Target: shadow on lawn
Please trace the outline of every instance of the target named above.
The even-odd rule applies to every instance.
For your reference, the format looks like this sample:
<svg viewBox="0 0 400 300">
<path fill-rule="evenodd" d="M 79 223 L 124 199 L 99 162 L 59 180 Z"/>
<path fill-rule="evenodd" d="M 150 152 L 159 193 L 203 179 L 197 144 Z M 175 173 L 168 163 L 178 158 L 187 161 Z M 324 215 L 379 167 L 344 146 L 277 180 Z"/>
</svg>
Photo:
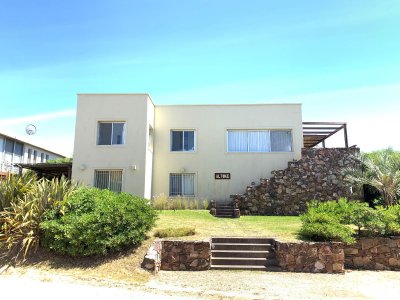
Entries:
<svg viewBox="0 0 400 300">
<path fill-rule="evenodd" d="M 27 256 L 25 260 L 14 260 L 12 255 L 7 255 L 3 248 L 0 251 L 0 273 L 10 267 L 22 266 L 27 267 L 44 267 L 52 269 L 61 269 L 65 270 L 76 269 L 84 270 L 93 269 L 100 266 L 108 264 L 112 265 L 116 261 L 125 260 L 129 259 L 132 264 L 139 266 L 148 248 L 154 239 L 150 237 L 145 237 L 147 239 L 140 244 L 127 247 L 119 251 L 105 255 L 85 256 L 69 256 L 55 253 L 42 247 L 38 247 L 37 251 Z"/>
</svg>

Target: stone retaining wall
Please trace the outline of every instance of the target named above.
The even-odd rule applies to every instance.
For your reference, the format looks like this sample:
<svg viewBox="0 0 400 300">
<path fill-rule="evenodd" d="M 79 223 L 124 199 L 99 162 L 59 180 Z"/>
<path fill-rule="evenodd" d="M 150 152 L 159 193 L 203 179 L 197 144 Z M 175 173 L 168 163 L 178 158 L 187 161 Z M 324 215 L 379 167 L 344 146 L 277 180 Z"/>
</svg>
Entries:
<svg viewBox="0 0 400 300">
<path fill-rule="evenodd" d="M 259 185 L 253 184 L 247 187 L 246 192 L 240 195 L 233 195 L 230 197 L 239 202 L 238 203 L 241 215 L 298 215 L 306 211 L 306 203 L 313 199 L 324 201 L 338 199 L 345 196 L 349 199 L 360 199 L 360 192 L 352 187 L 343 180 L 343 170 L 347 168 L 356 168 L 360 165 L 355 157 L 359 152 L 359 148 L 304 148 L 302 151 L 302 160 L 287 163 L 289 167 L 285 170 L 273 171 L 270 179 L 262 178 Z"/>
<path fill-rule="evenodd" d="M 150 247 L 147 252 L 145 256 L 141 266 L 145 269 L 154 273 L 155 275 L 160 270 L 161 266 L 161 262 L 162 244 L 162 240 L 156 240 Z"/>
<path fill-rule="evenodd" d="M 210 268 L 211 254 L 211 244 L 209 240 L 201 241 L 193 241 L 171 240 L 164 240 L 162 245 L 161 262 L 161 270 L 191 270 L 196 271 L 207 270 Z"/>
<path fill-rule="evenodd" d="M 275 250 L 279 265 L 282 269 L 282 271 L 314 273 L 344 273 L 344 265 L 345 257 L 342 243 L 326 242 L 317 243 L 312 242 L 292 243 L 289 242 L 275 241 Z"/>
<path fill-rule="evenodd" d="M 357 243 L 350 245 L 345 245 L 344 249 L 345 255 L 345 264 L 346 268 L 353 269 L 380 270 L 400 270 L 400 237 L 375 237 L 371 238 L 362 238 L 357 241 Z"/>
<path fill-rule="evenodd" d="M 388 238 L 380 237 L 374 237 L 372 238 L 361 238 L 356 243 L 351 245 L 335 242 L 286 242 L 275 240 L 274 245 L 274 249 L 278 263 L 282 271 L 293 272 L 318 273 L 343 273 L 345 269 L 388 270 L 400 271 L 400 237 L 392 237 Z M 159 270 L 171 270 L 175 271 L 186 270 L 200 271 L 210 269 L 211 253 L 211 244 L 209 240 L 201 241 L 158 240 L 151 246 L 142 263 L 142 267 L 155 273 Z"/>
</svg>

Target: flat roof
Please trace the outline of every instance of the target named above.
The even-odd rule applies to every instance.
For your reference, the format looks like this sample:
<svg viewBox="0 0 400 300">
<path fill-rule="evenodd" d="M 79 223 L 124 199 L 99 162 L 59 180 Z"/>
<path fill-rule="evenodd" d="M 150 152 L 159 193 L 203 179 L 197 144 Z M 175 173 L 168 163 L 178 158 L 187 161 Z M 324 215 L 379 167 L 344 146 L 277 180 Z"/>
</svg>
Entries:
<svg viewBox="0 0 400 300">
<path fill-rule="evenodd" d="M 25 141 L 21 139 L 14 136 L 14 137 L 10 135 L 6 134 L 0 132 L 0 136 L 3 136 L 9 139 L 11 139 L 15 140 L 24 144 L 30 145 L 36 148 L 43 150 L 52 154 L 58 155 L 59 156 L 63 158 L 65 158 L 65 156 L 55 152 L 42 147 Z"/>
<path fill-rule="evenodd" d="M 302 103 L 295 102 L 293 103 L 226 103 L 204 104 L 162 104 L 156 105 L 152 99 L 149 93 L 77 93 L 77 95 L 90 95 L 119 96 L 129 96 L 129 95 L 133 96 L 135 95 L 148 96 L 155 107 L 159 107 L 160 106 L 164 107 L 181 106 L 185 107 L 192 106 L 249 106 L 270 105 L 302 105 Z"/>
</svg>

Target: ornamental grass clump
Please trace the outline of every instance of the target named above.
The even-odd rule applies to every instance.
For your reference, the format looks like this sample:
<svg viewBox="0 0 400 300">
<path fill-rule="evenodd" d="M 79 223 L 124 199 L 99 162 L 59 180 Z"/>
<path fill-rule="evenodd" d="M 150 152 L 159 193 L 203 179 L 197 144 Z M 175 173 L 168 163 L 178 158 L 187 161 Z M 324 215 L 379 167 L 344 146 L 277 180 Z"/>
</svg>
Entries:
<svg viewBox="0 0 400 300">
<path fill-rule="evenodd" d="M 2 204 L 2 211 L 0 211 L 0 240 L 3 254 L 7 255 L 13 261 L 18 261 L 20 258 L 25 259 L 28 254 L 36 250 L 39 244 L 40 232 L 40 223 L 45 212 L 50 209 L 56 209 L 62 211 L 63 204 L 66 199 L 74 193 L 78 186 L 65 178 L 49 180 L 45 179 L 37 180 L 35 175 L 31 174 L 25 174 L 21 176 L 17 175 L 9 175 L 0 185 L 0 196 Z"/>
<path fill-rule="evenodd" d="M 102 255 L 123 249 L 128 246 L 137 245 L 146 238 L 146 233 L 154 226 L 156 218 L 156 212 L 152 206 L 145 199 L 125 193 L 118 194 L 108 190 L 101 190 L 94 188 L 90 188 L 82 187 L 64 202 L 63 210 L 57 209 L 48 211 L 45 216 L 45 220 L 40 225 L 43 236 L 42 242 L 45 247 L 56 252 L 73 256 L 79 256 Z"/>
</svg>

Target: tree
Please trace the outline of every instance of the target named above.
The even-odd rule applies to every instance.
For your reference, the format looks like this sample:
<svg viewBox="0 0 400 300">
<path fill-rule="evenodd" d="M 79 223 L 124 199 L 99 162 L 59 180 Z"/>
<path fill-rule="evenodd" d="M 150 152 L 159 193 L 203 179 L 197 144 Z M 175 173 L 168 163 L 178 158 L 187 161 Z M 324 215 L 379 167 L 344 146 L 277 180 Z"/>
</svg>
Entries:
<svg viewBox="0 0 400 300">
<path fill-rule="evenodd" d="M 345 178 L 350 182 L 361 185 L 370 185 L 380 192 L 384 201 L 384 205 L 387 206 L 393 205 L 397 202 L 397 198 L 400 193 L 400 152 L 397 152 L 390 148 L 377 151 L 370 153 L 364 153 L 359 158 L 362 165 L 361 170 L 347 170 Z"/>
</svg>

